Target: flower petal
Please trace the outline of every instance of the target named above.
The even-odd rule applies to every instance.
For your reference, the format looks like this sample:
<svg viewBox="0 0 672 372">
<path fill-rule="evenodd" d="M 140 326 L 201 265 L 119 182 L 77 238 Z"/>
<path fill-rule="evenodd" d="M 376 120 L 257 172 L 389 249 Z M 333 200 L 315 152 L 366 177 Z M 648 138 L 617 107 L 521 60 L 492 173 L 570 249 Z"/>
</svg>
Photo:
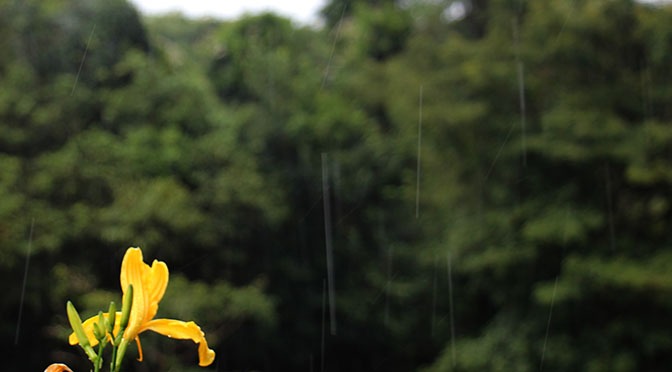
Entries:
<svg viewBox="0 0 672 372">
<path fill-rule="evenodd" d="M 168 283 L 169 273 L 167 265 L 163 261 L 154 260 L 151 267 L 148 271 L 144 281 L 147 304 L 147 308 L 145 314 L 144 320 L 149 321 L 155 316 L 158 309 L 158 305 L 164 294 Z"/>
<path fill-rule="evenodd" d="M 136 338 L 145 319 L 147 308 L 147 295 L 143 281 L 145 274 L 150 268 L 143 262 L 142 251 L 138 248 L 129 248 L 126 253 L 122 262 L 120 278 L 122 289 L 125 292 L 129 284 L 133 286 L 133 299 L 129 321 L 128 325 L 124 333 L 124 338 L 128 340 L 132 340 Z"/>
<path fill-rule="evenodd" d="M 122 261 L 122 265 L 120 275 L 120 282 L 123 293 L 125 293 L 128 286 L 130 284 L 128 274 L 125 269 L 128 264 L 127 260 L 128 261 L 138 261 L 142 262 L 142 252 L 140 248 L 135 248 L 131 247 L 127 249 Z"/>
<path fill-rule="evenodd" d="M 199 352 L 199 365 L 203 367 L 210 365 L 214 360 L 215 356 L 215 352 L 208 348 L 204 333 L 197 324 L 192 321 L 188 322 L 170 319 L 155 319 L 145 324 L 142 330 L 151 330 L 171 338 L 180 339 L 190 339 L 199 345 L 198 354 Z"/>
</svg>

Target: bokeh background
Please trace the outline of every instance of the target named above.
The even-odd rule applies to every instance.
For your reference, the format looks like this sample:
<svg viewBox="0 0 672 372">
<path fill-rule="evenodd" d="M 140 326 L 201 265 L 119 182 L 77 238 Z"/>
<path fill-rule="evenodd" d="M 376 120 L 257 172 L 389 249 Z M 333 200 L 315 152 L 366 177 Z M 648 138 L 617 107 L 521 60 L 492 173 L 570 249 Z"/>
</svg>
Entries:
<svg viewBox="0 0 672 372">
<path fill-rule="evenodd" d="M 145 17 L 124 0 L 0 1 L 0 346 L 4 371 L 40 371 L 53 362 L 66 362 L 78 372 L 90 369 L 82 351 L 67 344 L 66 300 L 71 300 L 86 317 L 120 299 L 119 267 L 127 246 L 142 246 L 146 260 L 165 260 L 172 273 L 158 316 L 198 321 L 218 355 L 213 366 L 198 368 L 195 344 L 143 333 L 144 362 L 136 363 L 132 346 L 124 370 L 133 371 L 667 371 L 672 364 L 672 7 L 629 0 L 328 0 L 319 25 L 302 25 L 272 13 L 251 15 L 235 20 L 189 19 L 179 14 Z"/>
</svg>

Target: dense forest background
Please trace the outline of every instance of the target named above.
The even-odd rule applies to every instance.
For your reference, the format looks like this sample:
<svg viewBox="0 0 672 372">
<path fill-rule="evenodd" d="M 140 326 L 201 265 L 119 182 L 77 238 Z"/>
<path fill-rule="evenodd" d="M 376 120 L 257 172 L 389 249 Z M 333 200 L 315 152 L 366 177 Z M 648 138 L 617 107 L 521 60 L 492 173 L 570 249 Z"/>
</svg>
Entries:
<svg viewBox="0 0 672 372">
<path fill-rule="evenodd" d="M 142 246 L 146 260 L 160 259 L 168 264 L 172 276 L 158 315 L 199 322 L 218 358 L 208 371 L 668 371 L 672 362 L 672 6 L 624 0 L 331 0 L 323 10 L 323 26 L 301 26 L 274 14 L 251 15 L 238 20 L 188 19 L 178 15 L 145 18 L 125 0 L 0 1 L 0 290 L 2 370 L 40 371 L 53 362 L 65 362 L 79 372 L 90 368 L 82 351 L 67 344 L 66 300 L 72 300 L 86 317 L 120 299 L 119 266 L 128 246 Z M 128 358 L 127 371 L 197 371 L 195 346 L 143 333 L 144 363 Z"/>
</svg>

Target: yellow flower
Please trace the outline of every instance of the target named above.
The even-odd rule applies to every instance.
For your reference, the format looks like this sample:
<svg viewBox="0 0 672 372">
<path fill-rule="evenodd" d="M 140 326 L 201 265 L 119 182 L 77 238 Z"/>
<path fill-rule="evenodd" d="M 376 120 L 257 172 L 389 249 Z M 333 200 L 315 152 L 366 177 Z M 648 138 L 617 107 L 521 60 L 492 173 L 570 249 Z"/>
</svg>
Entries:
<svg viewBox="0 0 672 372">
<path fill-rule="evenodd" d="M 198 325 L 192 321 L 187 322 L 170 319 L 153 319 L 158 309 L 158 305 L 166 290 L 169 275 L 167 265 L 163 262 L 154 260 L 151 267 L 143 262 L 142 251 L 138 248 L 128 248 L 122 262 L 120 280 L 122 289 L 124 293 L 130 284 L 133 288 L 133 298 L 130 316 L 128 325 L 123 334 L 123 342 L 136 341 L 139 353 L 139 360 L 142 361 L 142 351 L 139 334 L 145 331 L 150 330 L 174 339 L 190 339 L 199 345 L 198 351 L 199 357 L 199 365 L 204 367 L 209 365 L 214 361 L 215 352 L 208 347 L 204 334 Z M 93 326 L 98 319 L 98 315 L 83 321 L 83 326 L 91 345 L 95 346 L 98 342 L 93 333 Z M 115 337 L 119 330 L 121 312 L 117 312 L 114 331 Z M 69 339 L 70 344 L 74 345 L 78 343 L 77 336 L 73 332 Z M 106 318 L 110 314 L 104 314 Z"/>
</svg>

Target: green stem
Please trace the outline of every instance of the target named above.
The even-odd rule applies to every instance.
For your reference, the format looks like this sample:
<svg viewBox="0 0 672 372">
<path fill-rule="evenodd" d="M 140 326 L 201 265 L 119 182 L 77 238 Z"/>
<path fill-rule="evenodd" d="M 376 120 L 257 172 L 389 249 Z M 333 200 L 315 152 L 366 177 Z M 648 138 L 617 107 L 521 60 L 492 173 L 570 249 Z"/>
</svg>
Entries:
<svg viewBox="0 0 672 372">
<path fill-rule="evenodd" d="M 99 344 L 97 359 L 93 361 L 94 367 L 94 372 L 99 372 L 101 367 L 102 367 L 103 358 L 102 358 L 104 346 L 105 346 L 101 341 Z"/>
<path fill-rule="evenodd" d="M 120 327 L 117 336 L 112 340 L 113 348 L 113 353 L 111 365 L 111 372 L 119 372 L 122 360 L 124 356 L 128 342 L 123 336 L 129 322 L 133 298 L 133 286 L 129 284 L 122 299 L 122 309 L 120 321 Z"/>
<path fill-rule="evenodd" d="M 119 372 L 121 364 L 121 362 L 125 353 L 127 345 L 128 345 L 128 340 L 122 338 L 121 342 L 117 351 L 116 357 L 115 360 L 115 368 L 112 372 Z"/>
<path fill-rule="evenodd" d="M 116 367 L 117 346 L 117 345 L 113 343 L 112 356 L 111 355 L 110 371 L 113 372 L 114 372 Z"/>
</svg>

